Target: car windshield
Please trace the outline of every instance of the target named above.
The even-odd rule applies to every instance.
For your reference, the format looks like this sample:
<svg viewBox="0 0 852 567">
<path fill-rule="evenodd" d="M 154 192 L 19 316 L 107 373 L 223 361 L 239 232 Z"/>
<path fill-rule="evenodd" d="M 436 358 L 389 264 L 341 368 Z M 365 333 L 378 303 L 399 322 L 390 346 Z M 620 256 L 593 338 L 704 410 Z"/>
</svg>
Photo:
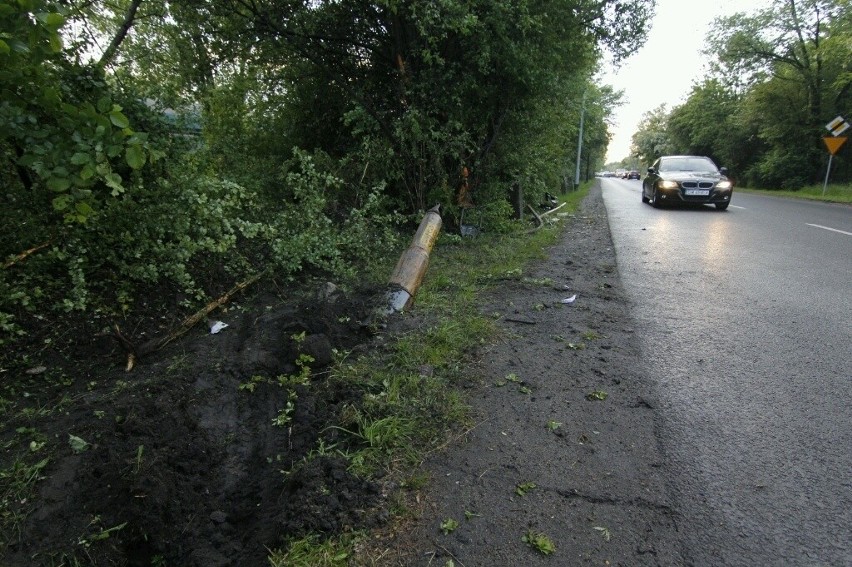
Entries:
<svg viewBox="0 0 852 567">
<path fill-rule="evenodd" d="M 715 165 L 710 159 L 702 157 L 674 157 L 672 158 L 665 158 L 661 160 L 659 170 L 663 172 L 679 171 L 716 172 L 718 171 Z"/>
</svg>

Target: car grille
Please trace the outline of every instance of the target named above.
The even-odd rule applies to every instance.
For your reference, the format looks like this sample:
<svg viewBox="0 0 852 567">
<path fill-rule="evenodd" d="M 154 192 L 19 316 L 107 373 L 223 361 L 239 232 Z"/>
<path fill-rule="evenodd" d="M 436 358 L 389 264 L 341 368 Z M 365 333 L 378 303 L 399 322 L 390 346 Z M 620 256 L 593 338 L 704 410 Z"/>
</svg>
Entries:
<svg viewBox="0 0 852 567">
<path fill-rule="evenodd" d="M 709 182 L 703 181 L 699 182 L 693 181 L 685 181 L 681 183 L 683 188 L 694 188 L 709 189 L 713 187 L 713 182 Z"/>
</svg>

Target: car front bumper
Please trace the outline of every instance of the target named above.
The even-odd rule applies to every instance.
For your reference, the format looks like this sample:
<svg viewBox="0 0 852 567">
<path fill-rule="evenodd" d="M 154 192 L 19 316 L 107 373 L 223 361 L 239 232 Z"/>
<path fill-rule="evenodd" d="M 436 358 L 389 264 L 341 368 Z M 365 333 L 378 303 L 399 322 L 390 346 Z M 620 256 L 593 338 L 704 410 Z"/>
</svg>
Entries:
<svg viewBox="0 0 852 567">
<path fill-rule="evenodd" d="M 672 189 L 666 189 L 658 188 L 657 190 L 659 199 L 664 202 L 673 202 L 702 204 L 721 203 L 730 202 L 733 193 L 733 189 L 711 189 L 708 195 L 687 195 L 686 190 L 682 188 Z"/>
</svg>

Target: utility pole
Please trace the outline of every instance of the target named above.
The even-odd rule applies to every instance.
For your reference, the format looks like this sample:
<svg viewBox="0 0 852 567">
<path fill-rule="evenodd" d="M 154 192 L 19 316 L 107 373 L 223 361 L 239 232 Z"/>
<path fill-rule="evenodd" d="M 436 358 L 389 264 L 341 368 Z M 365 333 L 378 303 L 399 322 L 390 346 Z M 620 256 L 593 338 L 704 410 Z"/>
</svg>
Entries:
<svg viewBox="0 0 852 567">
<path fill-rule="evenodd" d="M 586 96 L 586 90 L 584 90 L 581 109 L 579 128 L 576 162 L 574 185 L 575 190 L 580 185 L 580 170 L 582 147 L 584 128 L 584 119 Z"/>
</svg>

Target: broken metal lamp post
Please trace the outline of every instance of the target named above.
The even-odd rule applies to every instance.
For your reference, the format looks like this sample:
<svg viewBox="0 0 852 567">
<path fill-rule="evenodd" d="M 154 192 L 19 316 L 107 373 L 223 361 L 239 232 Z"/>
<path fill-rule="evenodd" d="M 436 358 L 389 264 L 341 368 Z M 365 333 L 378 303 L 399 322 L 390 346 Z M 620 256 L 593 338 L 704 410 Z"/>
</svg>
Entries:
<svg viewBox="0 0 852 567">
<path fill-rule="evenodd" d="M 439 235 L 442 224 L 441 207 L 439 203 L 427 211 L 418 228 L 409 247 L 400 257 L 389 281 L 391 288 L 387 295 L 388 302 L 387 309 L 388 314 L 404 310 L 411 305 L 424 276 L 428 265 L 430 253 Z"/>
</svg>

